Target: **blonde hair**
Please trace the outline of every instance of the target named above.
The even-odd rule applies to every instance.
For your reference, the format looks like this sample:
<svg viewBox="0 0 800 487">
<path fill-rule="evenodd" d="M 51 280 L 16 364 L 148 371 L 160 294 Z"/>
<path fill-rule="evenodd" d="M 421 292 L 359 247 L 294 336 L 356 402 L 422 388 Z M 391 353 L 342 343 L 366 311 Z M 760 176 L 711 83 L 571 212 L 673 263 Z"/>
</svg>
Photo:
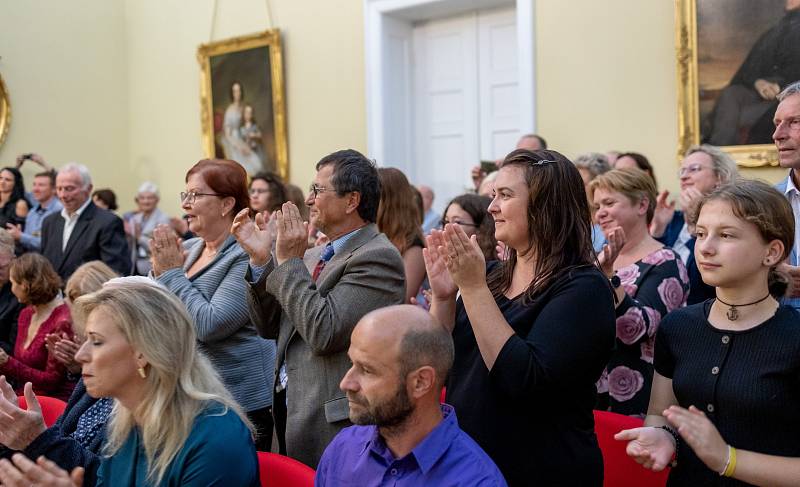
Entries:
<svg viewBox="0 0 800 487">
<path fill-rule="evenodd" d="M 80 266 L 76 269 L 68 280 L 65 286 L 65 296 L 69 302 L 73 302 L 79 297 L 92 292 L 98 291 L 102 287 L 104 283 L 114 278 L 120 276 L 106 264 L 101 261 L 90 261 Z"/>
<path fill-rule="evenodd" d="M 137 424 L 133 418 L 138 418 L 144 450 L 148 461 L 148 481 L 155 485 L 160 484 L 171 463 L 182 448 L 191 431 L 195 420 L 214 400 L 224 406 L 223 415 L 229 409 L 236 413 L 248 428 L 253 431 L 252 425 L 225 387 L 208 359 L 198 350 L 194 325 L 181 301 L 162 286 L 130 278 L 118 278 L 104 285 L 101 290 L 78 298 L 75 302 L 77 319 L 83 323 L 93 310 L 102 309 L 110 316 L 133 349 L 142 355 L 148 364 L 145 391 L 135 411 L 128 410 L 116 400 L 109 420 L 107 442 L 103 454 L 113 455 L 120 449 Z"/>
<path fill-rule="evenodd" d="M 603 189 L 620 193 L 629 199 L 632 203 L 638 203 L 645 199 L 648 201 L 648 207 L 646 215 L 646 220 L 649 225 L 654 214 L 657 196 L 657 192 L 655 184 L 651 176 L 644 171 L 634 168 L 627 168 L 625 169 L 615 169 L 598 176 L 589 183 L 590 199 L 594 199 L 594 192 L 598 189 Z"/>
</svg>

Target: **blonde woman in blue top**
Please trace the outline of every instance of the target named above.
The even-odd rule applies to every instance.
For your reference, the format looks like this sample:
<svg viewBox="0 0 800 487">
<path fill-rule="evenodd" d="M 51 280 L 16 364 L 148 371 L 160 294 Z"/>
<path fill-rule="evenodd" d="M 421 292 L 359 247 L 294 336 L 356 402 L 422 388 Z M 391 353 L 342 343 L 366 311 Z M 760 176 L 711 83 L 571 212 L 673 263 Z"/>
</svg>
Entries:
<svg viewBox="0 0 800 487">
<path fill-rule="evenodd" d="M 108 425 L 107 442 L 103 450 L 107 456 L 99 468 L 97 486 L 259 486 L 258 469 L 251 424 L 225 388 L 208 360 L 197 349 L 194 327 L 180 300 L 164 288 L 145 279 L 133 277 L 113 280 L 97 292 L 80 298 L 74 303 L 78 318 L 84 325 L 87 338 L 75 357 L 81 363 L 85 386 L 89 395 L 114 397 L 115 403 Z M 0 480 L 4 486 L 53 485 L 80 486 L 82 474 L 77 469 L 70 474 L 41 457 L 35 464 L 21 455 L 14 455 L 12 462 L 4 459 L 0 464 Z"/>
</svg>

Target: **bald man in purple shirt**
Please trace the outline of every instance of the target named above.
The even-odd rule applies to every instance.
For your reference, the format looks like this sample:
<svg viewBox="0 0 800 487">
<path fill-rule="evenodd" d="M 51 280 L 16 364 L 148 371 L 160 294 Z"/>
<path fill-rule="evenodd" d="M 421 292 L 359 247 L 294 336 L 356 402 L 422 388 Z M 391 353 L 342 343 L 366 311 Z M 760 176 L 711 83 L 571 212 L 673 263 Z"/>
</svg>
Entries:
<svg viewBox="0 0 800 487">
<path fill-rule="evenodd" d="M 459 428 L 454 408 L 439 404 L 440 393 L 453 359 L 453 343 L 450 334 L 426 312 L 416 306 L 400 305 L 380 309 L 366 315 L 359 321 L 352 334 L 348 354 L 353 364 L 339 385 L 348 396 L 350 420 L 356 425 L 343 429 L 325 450 L 316 473 L 315 486 L 410 486 L 431 485 L 500 487 L 507 485 L 497 466 L 470 437 Z"/>
</svg>

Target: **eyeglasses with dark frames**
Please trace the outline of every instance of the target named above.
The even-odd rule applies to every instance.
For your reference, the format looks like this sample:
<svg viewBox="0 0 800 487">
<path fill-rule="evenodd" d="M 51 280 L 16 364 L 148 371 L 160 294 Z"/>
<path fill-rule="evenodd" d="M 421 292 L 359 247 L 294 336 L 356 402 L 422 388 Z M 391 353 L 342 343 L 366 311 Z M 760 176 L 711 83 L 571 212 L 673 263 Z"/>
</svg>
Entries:
<svg viewBox="0 0 800 487">
<path fill-rule="evenodd" d="M 449 221 L 445 219 L 441 219 L 439 223 L 440 227 L 442 228 L 447 224 L 455 224 L 460 226 L 471 227 L 478 227 L 479 225 L 472 223 L 462 222 L 458 220 Z"/>
<path fill-rule="evenodd" d="M 322 186 L 319 186 L 315 184 L 311 184 L 309 188 L 309 193 L 313 193 L 315 199 L 320 195 L 318 194 L 329 191 L 334 191 L 334 189 L 332 188 L 326 188 Z"/>
<path fill-rule="evenodd" d="M 189 204 L 193 204 L 198 196 L 213 196 L 222 197 L 224 196 L 219 194 L 213 193 L 204 193 L 192 191 L 190 192 L 180 192 L 180 201 L 183 202 L 185 201 Z"/>
</svg>

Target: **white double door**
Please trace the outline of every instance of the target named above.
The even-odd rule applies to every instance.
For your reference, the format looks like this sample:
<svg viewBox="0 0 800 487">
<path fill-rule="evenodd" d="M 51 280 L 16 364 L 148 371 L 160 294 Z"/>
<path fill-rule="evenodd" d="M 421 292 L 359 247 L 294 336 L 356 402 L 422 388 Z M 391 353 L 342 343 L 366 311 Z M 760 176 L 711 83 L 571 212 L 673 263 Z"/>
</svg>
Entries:
<svg viewBox="0 0 800 487">
<path fill-rule="evenodd" d="M 412 181 L 431 186 L 436 193 L 435 209 L 441 211 L 450 199 L 471 188 L 470 169 L 482 160 L 493 160 L 503 157 L 513 149 L 520 134 L 521 123 L 518 97 L 519 81 L 515 8 L 506 8 L 473 12 L 446 19 L 419 23 L 412 28 L 412 76 L 413 166 L 408 168 Z"/>
</svg>

